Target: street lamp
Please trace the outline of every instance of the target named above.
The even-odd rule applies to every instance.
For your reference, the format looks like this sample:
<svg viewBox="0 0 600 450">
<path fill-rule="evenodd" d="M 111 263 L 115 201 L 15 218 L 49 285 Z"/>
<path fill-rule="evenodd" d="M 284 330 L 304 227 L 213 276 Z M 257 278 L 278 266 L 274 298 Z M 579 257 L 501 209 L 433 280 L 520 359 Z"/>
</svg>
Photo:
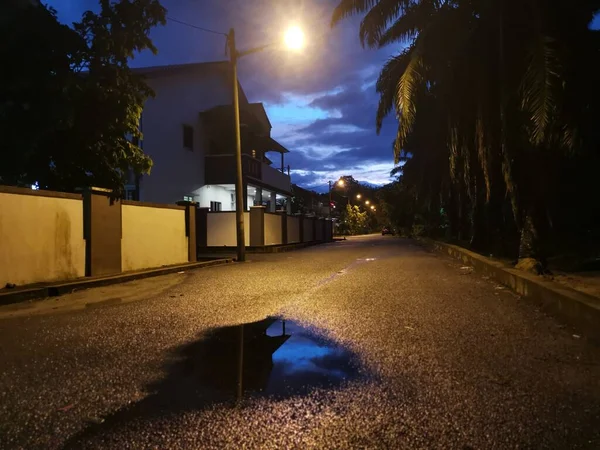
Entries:
<svg viewBox="0 0 600 450">
<path fill-rule="evenodd" d="M 360 200 L 362 196 L 361 195 L 360 193 L 356 195 L 356 198 Z"/>
<path fill-rule="evenodd" d="M 365 202 L 366 205 L 369 205 L 370 203 L 369 199 L 368 201 L 367 199 Z"/>
<path fill-rule="evenodd" d="M 345 183 L 343 179 L 339 179 L 338 181 L 334 182 L 333 183 L 330 179 L 328 182 L 329 191 L 329 218 L 331 218 L 332 198 L 332 185 L 337 185 L 341 187 L 343 187 Z"/>
<path fill-rule="evenodd" d="M 241 52 L 237 50 L 235 40 L 235 30 L 231 28 L 227 37 L 227 41 L 232 69 L 233 89 L 233 101 L 236 153 L 235 157 L 236 163 L 236 222 L 237 248 L 237 261 L 242 263 L 245 259 L 244 207 L 243 182 L 241 151 L 241 137 L 238 84 L 237 67 L 237 60 L 243 56 L 261 51 L 274 45 L 270 44 L 254 48 Z M 292 27 L 286 33 L 284 39 L 286 47 L 297 50 L 302 48 L 304 44 L 304 36 L 301 30 L 297 27 Z"/>
<path fill-rule="evenodd" d="M 375 206 L 373 205 L 372 204 L 370 208 L 372 209 L 370 210 L 375 210 Z"/>
</svg>

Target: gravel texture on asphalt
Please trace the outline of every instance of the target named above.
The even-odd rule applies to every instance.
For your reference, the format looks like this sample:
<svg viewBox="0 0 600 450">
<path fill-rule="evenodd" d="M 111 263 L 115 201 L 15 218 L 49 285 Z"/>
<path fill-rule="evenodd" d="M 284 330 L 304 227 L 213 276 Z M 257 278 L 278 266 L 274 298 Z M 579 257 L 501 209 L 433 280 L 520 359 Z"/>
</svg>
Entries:
<svg viewBox="0 0 600 450">
<path fill-rule="evenodd" d="M 452 261 L 427 252 L 409 241 L 388 236 L 369 236 L 288 253 L 250 256 L 251 262 L 200 270 L 165 278 L 165 286 L 154 280 L 150 291 L 138 282 L 128 287 L 145 295 L 127 295 L 128 285 L 121 285 L 119 293 L 128 301 L 103 303 L 97 290 L 77 294 L 77 302 L 86 305 L 86 294 L 99 305 L 92 308 L 41 308 L 30 314 L 0 309 L 0 448 L 233 448 L 600 448 L 600 349 L 577 332 L 539 311 L 537 307 Z M 213 328 L 255 322 L 276 314 L 315 329 L 358 356 L 365 376 L 331 388 L 316 388 L 303 395 L 278 398 L 249 396 L 237 403 L 198 384 L 193 374 L 178 369 L 194 356 L 183 350 L 203 340 Z M 58 303 L 68 305 L 68 295 Z M 200 359 L 193 364 L 211 364 Z"/>
</svg>

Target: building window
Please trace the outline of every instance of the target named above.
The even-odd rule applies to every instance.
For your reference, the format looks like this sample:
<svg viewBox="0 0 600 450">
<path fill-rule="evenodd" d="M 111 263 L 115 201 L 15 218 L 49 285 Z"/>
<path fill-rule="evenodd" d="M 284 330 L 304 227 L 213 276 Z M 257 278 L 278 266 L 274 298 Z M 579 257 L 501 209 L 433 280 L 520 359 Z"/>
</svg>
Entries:
<svg viewBox="0 0 600 450">
<path fill-rule="evenodd" d="M 188 150 L 193 151 L 193 127 L 188 125 L 183 125 L 183 147 Z"/>
<path fill-rule="evenodd" d="M 191 196 L 183 196 L 183 199 L 184 201 L 193 202 L 193 197 Z"/>
<path fill-rule="evenodd" d="M 252 157 L 255 158 L 256 158 L 256 150 L 253 149 L 251 152 L 252 153 Z"/>
<path fill-rule="evenodd" d="M 213 212 L 217 212 L 222 210 L 222 204 L 221 202 L 211 201 L 210 204 L 210 211 Z"/>
</svg>

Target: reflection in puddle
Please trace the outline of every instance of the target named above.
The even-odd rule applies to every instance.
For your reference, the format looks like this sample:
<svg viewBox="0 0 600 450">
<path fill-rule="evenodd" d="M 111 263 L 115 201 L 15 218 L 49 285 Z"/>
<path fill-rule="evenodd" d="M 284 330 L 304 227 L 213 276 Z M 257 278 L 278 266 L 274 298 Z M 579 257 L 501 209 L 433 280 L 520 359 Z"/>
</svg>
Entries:
<svg viewBox="0 0 600 450">
<path fill-rule="evenodd" d="M 238 399 L 243 395 L 261 395 L 282 397 L 292 395 L 305 394 L 316 387 L 335 387 L 346 381 L 361 376 L 356 355 L 320 334 L 316 329 L 304 327 L 297 323 L 276 318 L 269 318 L 262 321 L 238 326 L 215 329 L 202 341 L 202 354 L 195 355 L 191 369 L 199 382 L 207 388 L 212 388 L 234 394 Z"/>
</svg>

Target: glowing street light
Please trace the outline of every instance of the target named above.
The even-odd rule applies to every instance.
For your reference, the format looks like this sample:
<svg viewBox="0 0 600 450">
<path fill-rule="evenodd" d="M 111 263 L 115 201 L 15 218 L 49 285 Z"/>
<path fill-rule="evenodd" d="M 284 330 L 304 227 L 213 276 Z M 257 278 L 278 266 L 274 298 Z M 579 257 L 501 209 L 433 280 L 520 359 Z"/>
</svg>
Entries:
<svg viewBox="0 0 600 450">
<path fill-rule="evenodd" d="M 373 205 L 372 204 L 370 208 L 372 209 L 370 210 L 375 210 L 375 206 Z"/>
<path fill-rule="evenodd" d="M 356 197 L 357 199 L 361 199 L 362 195 L 361 197 L 361 194 L 357 194 Z"/>
<path fill-rule="evenodd" d="M 292 26 L 287 30 L 285 34 L 284 39 L 285 44 L 289 49 L 298 51 L 304 48 L 305 44 L 305 37 L 303 32 L 300 28 L 296 26 Z"/>
<path fill-rule="evenodd" d="M 235 32 L 232 27 L 227 35 L 227 42 L 231 64 L 232 71 L 233 93 L 233 104 L 235 127 L 235 144 L 236 180 L 235 187 L 236 209 L 236 224 L 237 260 L 241 262 L 245 260 L 244 204 L 243 182 L 243 178 L 241 154 L 241 136 L 240 113 L 237 68 L 237 62 L 239 58 L 246 55 L 262 51 L 273 46 L 273 43 L 243 51 L 238 51 L 235 40 Z M 296 26 L 288 29 L 284 36 L 284 41 L 287 48 L 295 50 L 299 50 L 304 47 L 305 40 L 303 32 Z"/>
<path fill-rule="evenodd" d="M 365 202 L 366 205 L 369 205 L 370 203 L 369 199 L 368 201 L 367 199 Z"/>
<path fill-rule="evenodd" d="M 332 198 L 331 191 L 332 193 L 332 185 L 336 185 L 342 187 L 345 185 L 345 181 L 341 177 L 338 181 L 334 182 L 330 181 L 331 180 L 328 181 L 329 191 L 329 217 L 331 218 Z"/>
</svg>

